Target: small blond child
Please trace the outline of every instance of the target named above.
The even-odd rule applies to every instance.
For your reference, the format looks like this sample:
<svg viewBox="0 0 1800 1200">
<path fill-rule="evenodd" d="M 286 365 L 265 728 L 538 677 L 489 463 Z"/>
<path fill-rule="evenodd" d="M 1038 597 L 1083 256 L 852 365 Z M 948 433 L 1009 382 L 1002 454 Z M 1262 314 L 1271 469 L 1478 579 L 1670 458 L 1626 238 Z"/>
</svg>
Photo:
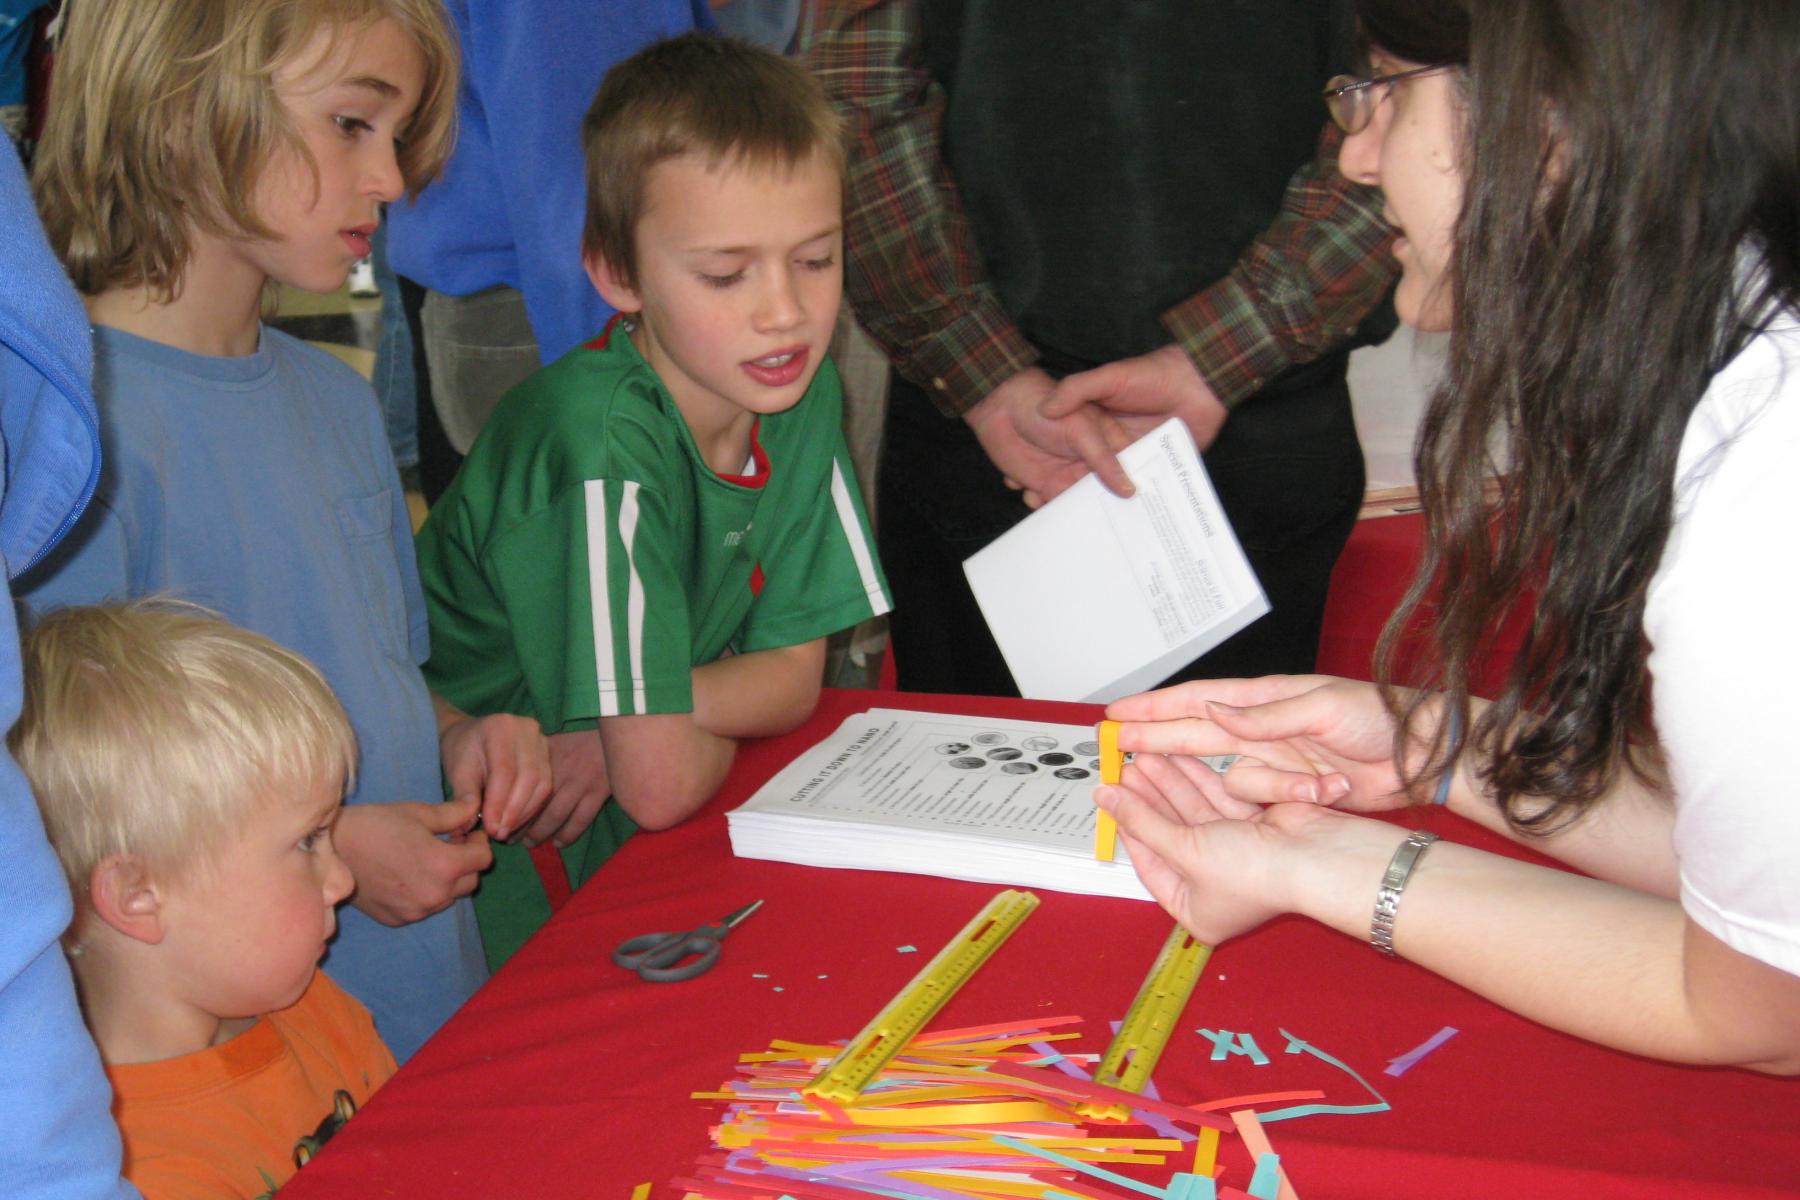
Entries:
<svg viewBox="0 0 1800 1200">
<path fill-rule="evenodd" d="M 333 829 L 355 770 L 355 740 L 343 709 L 312 665 L 274 643 L 195 608 L 148 601 L 127 606 L 66 608 L 42 622 L 24 641 L 25 707 L 8 743 L 33 787 L 47 830 L 73 890 L 77 917 L 65 939 L 87 1019 L 115 1092 L 114 1113 L 124 1138 L 126 1175 L 149 1200 L 263 1196 L 279 1185 L 314 1146 L 396 1069 L 365 1008 L 316 968 L 353 879 L 333 845 Z"/>
<path fill-rule="evenodd" d="M 839 123 L 817 82 L 794 62 L 730 39 L 691 34 L 652 45 L 609 71 L 582 126 L 589 187 L 582 257 L 592 283 L 623 317 L 504 396 L 418 537 L 431 628 L 430 684 L 465 711 L 532 713 L 550 735 L 560 784 L 567 760 L 585 756 L 607 778 L 615 804 L 572 814 L 556 836 L 570 883 L 579 885 L 635 827 L 664 828 L 689 816 L 717 791 L 740 739 L 784 732 L 807 718 L 819 695 L 827 636 L 891 607 L 844 443 L 839 379 L 826 357 L 841 299 L 843 156 Z M 490 959 L 509 953 L 549 911 L 531 861 L 516 848 L 501 848 L 476 902 Z"/>
</svg>

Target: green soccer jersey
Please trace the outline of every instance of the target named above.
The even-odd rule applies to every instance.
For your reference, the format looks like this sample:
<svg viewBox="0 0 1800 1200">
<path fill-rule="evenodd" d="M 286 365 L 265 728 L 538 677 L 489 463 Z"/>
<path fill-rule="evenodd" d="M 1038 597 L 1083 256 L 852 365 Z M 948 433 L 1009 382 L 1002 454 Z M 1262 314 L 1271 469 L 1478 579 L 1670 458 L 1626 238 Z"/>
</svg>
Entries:
<svg viewBox="0 0 1800 1200">
<path fill-rule="evenodd" d="M 804 643 L 887 611 L 891 605 L 841 433 L 841 397 L 835 369 L 827 359 L 794 408 L 758 419 L 744 475 L 722 476 L 708 468 L 667 391 L 623 332 L 602 335 L 536 373 L 504 397 L 418 534 L 418 560 L 430 618 L 431 652 L 425 675 L 435 691 L 471 715 L 507 712 L 535 716 L 547 733 L 592 728 L 601 716 L 692 711 L 691 670 L 730 650 L 740 653 Z M 491 966 L 497 966 L 548 916 L 548 903 L 526 852 L 496 843 L 494 868 L 484 878 L 475 904 Z M 616 804 L 609 803 L 584 835 L 561 854 L 572 884 L 579 886 L 635 828 Z"/>
<path fill-rule="evenodd" d="M 708 469 L 672 399 L 627 337 L 603 335 L 535 374 L 504 398 L 418 536 L 418 556 L 430 614 L 432 652 L 426 675 L 440 694 L 470 713 L 510 712 L 534 715 L 548 732 L 582 727 L 603 716 L 691 711 L 690 670 L 730 650 L 740 653 L 804 643 L 891 608 L 841 433 L 841 401 L 835 369 L 824 361 L 806 395 L 791 410 L 759 419 L 745 475 L 723 476 Z"/>
</svg>

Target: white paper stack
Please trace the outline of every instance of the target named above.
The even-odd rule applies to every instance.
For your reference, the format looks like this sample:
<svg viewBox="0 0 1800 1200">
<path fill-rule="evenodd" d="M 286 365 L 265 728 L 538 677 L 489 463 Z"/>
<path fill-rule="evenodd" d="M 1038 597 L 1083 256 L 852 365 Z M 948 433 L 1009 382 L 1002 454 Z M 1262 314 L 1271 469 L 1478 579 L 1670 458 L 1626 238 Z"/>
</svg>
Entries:
<svg viewBox="0 0 1800 1200">
<path fill-rule="evenodd" d="M 1022 696 L 1103 703 L 1152 687 L 1270 610 L 1268 600 L 1238 543 L 1185 425 L 1172 418 L 1117 456 L 1137 490 L 1129 500 L 1114 496 L 1090 474 L 964 562 L 965 574 Z"/>
<path fill-rule="evenodd" d="M 736 855 L 825 867 L 889 870 L 974 881 L 1125 898 L 1150 899 L 1121 847 L 1114 862 L 1093 859 L 1095 809 L 1090 796 L 1100 774 L 1094 728 L 876 708 L 846 719 L 834 734 L 792 762 L 727 818 Z"/>
</svg>

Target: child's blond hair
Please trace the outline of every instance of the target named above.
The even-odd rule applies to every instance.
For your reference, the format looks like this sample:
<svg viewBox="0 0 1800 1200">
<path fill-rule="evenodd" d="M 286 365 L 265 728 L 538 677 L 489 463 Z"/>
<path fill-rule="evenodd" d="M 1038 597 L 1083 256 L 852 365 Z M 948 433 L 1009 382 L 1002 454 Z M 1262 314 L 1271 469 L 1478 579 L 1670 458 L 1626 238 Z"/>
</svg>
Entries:
<svg viewBox="0 0 1800 1200">
<path fill-rule="evenodd" d="M 255 184 L 282 145 L 311 160 L 274 90 L 274 75 L 323 33 L 349 38 L 380 19 L 392 19 L 417 43 L 427 68 L 420 102 L 398 149 L 401 173 L 413 195 L 440 172 L 453 144 L 459 70 L 456 41 L 438 0 L 70 0 L 33 173 L 38 207 L 53 246 L 79 289 L 90 296 L 116 287 L 148 287 L 165 300 L 178 292 L 194 229 L 224 237 L 273 238 L 252 208 Z"/>
<path fill-rule="evenodd" d="M 49 614 L 23 639 L 24 705 L 8 744 L 28 778 L 80 907 L 93 869 L 111 855 L 134 854 L 165 879 L 209 868 L 250 817 L 300 787 L 350 787 L 355 773 L 356 738 L 344 710 L 317 669 L 297 654 L 194 606 L 153 599 L 123 605 L 70 607 Z"/>
<path fill-rule="evenodd" d="M 626 285 L 636 286 L 635 232 L 642 217 L 648 172 L 658 163 L 687 153 L 702 156 L 711 170 L 725 162 L 757 168 L 792 168 L 816 154 L 842 175 L 845 158 L 842 124 L 817 80 L 797 63 L 745 42 L 696 32 L 658 42 L 614 66 L 605 77 L 584 119 L 582 134 L 588 176 L 583 256 L 603 258 Z"/>
</svg>

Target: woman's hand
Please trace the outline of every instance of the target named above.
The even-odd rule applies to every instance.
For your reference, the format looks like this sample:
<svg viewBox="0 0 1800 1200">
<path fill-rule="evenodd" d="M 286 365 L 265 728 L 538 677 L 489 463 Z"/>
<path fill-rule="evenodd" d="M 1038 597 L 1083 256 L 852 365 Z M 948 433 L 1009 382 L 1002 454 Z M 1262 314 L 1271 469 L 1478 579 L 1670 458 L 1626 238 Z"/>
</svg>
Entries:
<svg viewBox="0 0 1800 1200">
<path fill-rule="evenodd" d="M 1319 676 L 1270 676 L 1256 679 L 1199 681 L 1125 698 L 1108 707 L 1107 717 L 1120 721 L 1119 744 L 1122 750 L 1170 757 L 1189 784 L 1223 816 L 1247 816 L 1243 804 L 1272 805 L 1288 802 L 1331 805 L 1356 811 L 1376 811 L 1409 805 L 1393 755 L 1395 726 L 1374 684 Z M 1178 756 L 1242 755 L 1222 777 Z"/>
<path fill-rule="evenodd" d="M 1128 855 L 1146 887 L 1165 910 L 1200 940 L 1214 945 L 1297 908 L 1292 886 L 1302 868 L 1298 855 L 1316 824 L 1355 820 L 1310 804 L 1242 805 L 1247 817 L 1224 817 L 1203 791 L 1186 786 L 1185 776 L 1160 758 L 1148 772 L 1142 759 L 1125 768 L 1119 786 L 1097 788 L 1095 801 L 1115 818 Z M 1242 803 L 1227 799 L 1226 804 L 1235 808 Z"/>
</svg>

